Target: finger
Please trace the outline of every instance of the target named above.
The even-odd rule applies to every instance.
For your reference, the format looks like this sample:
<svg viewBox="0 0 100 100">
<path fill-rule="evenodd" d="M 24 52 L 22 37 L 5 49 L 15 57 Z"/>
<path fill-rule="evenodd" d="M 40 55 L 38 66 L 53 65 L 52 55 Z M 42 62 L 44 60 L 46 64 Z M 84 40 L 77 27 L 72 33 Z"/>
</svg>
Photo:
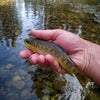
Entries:
<svg viewBox="0 0 100 100">
<path fill-rule="evenodd" d="M 21 55 L 19 56 L 25 59 L 29 58 L 32 54 L 32 51 L 28 49 L 21 51 L 19 55 Z"/>
<path fill-rule="evenodd" d="M 30 63 L 35 65 L 39 62 L 38 61 L 39 54 L 37 53 L 33 54 L 29 57 L 29 59 Z"/>
<path fill-rule="evenodd" d="M 59 34 L 60 33 L 56 30 L 31 30 L 31 35 L 37 38 L 47 40 L 48 41 L 49 40 L 53 40 L 54 41 Z"/>
<path fill-rule="evenodd" d="M 46 60 L 47 60 L 50 67 L 56 71 L 62 74 L 67 73 L 59 64 L 51 55 L 46 55 Z"/>
<path fill-rule="evenodd" d="M 41 55 L 39 55 L 38 60 L 38 64 L 43 67 L 47 67 L 48 65 L 46 62 L 45 56 Z"/>
</svg>

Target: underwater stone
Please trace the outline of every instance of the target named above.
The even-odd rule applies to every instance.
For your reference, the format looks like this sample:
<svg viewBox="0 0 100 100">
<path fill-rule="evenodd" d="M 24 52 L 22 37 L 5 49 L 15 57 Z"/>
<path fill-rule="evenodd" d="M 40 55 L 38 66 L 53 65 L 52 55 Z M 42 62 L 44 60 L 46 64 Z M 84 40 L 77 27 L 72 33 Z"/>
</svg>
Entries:
<svg viewBox="0 0 100 100">
<path fill-rule="evenodd" d="M 8 100 L 19 100 L 19 94 L 15 93 L 8 93 L 6 97 L 7 99 Z"/>
<path fill-rule="evenodd" d="M 14 76 L 12 80 L 15 81 L 21 80 L 21 77 L 17 75 L 15 76 Z"/>
<path fill-rule="evenodd" d="M 22 91 L 21 96 L 21 97 L 28 96 L 29 95 L 29 91 L 25 89 L 25 90 Z"/>
<path fill-rule="evenodd" d="M 27 75 L 27 74 L 28 73 L 23 70 L 19 70 L 19 74 L 22 76 Z"/>
<path fill-rule="evenodd" d="M 9 93 L 8 92 L 7 97 L 9 96 L 12 96 L 16 94 L 13 93 Z"/>
<path fill-rule="evenodd" d="M 30 91 L 27 87 L 27 89 L 24 89 L 21 93 L 21 99 L 24 100 L 31 100 L 32 98 L 32 94 L 31 96 Z M 32 99 L 34 100 L 34 98 Z"/>
<path fill-rule="evenodd" d="M 14 67 L 14 65 L 10 64 L 9 63 L 6 67 L 7 69 L 11 69 L 10 68 Z"/>
<path fill-rule="evenodd" d="M 23 81 L 14 81 L 13 86 L 16 88 L 20 90 L 21 89 L 25 86 L 25 82 Z"/>
</svg>

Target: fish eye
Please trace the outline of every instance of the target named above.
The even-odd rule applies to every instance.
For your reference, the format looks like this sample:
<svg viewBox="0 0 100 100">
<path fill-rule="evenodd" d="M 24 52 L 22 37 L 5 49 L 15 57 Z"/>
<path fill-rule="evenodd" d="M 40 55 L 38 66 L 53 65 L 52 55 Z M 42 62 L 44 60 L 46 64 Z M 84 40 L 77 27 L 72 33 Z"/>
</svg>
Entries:
<svg viewBox="0 0 100 100">
<path fill-rule="evenodd" d="M 27 40 L 24 40 L 29 44 L 31 44 L 31 41 Z"/>
<path fill-rule="evenodd" d="M 25 42 L 29 43 L 29 42 L 26 38 Z"/>
</svg>

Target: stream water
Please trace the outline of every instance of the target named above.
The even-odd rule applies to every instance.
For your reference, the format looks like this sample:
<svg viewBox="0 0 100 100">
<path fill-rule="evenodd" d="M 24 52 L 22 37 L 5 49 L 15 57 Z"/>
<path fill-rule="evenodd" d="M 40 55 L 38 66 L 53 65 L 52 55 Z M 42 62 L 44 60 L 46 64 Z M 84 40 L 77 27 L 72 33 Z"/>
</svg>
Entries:
<svg viewBox="0 0 100 100">
<path fill-rule="evenodd" d="M 24 44 L 24 39 L 28 38 L 30 35 L 30 30 L 33 29 L 63 29 L 74 33 L 85 39 L 100 45 L 100 0 L 0 0 L 0 100 L 99 100 L 100 98 L 100 87 L 96 85 L 93 81 L 87 83 L 85 87 L 82 87 L 78 79 L 75 76 L 74 78 L 68 74 L 62 75 L 53 71 L 49 68 L 45 69 L 42 68 L 37 65 L 38 66 L 30 65 L 28 61 L 28 60 L 20 58 L 19 56 L 19 52 L 24 49 L 25 49 Z"/>
</svg>

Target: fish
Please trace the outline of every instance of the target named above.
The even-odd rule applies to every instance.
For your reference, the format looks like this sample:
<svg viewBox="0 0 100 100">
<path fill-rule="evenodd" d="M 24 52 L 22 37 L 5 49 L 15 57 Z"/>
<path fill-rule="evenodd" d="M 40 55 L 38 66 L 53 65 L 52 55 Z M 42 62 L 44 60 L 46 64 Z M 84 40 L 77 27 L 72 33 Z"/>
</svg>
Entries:
<svg viewBox="0 0 100 100">
<path fill-rule="evenodd" d="M 47 42 L 47 41 L 34 38 L 28 38 L 30 39 L 25 39 L 24 41 L 25 47 L 31 50 L 32 52 L 37 53 L 44 55 L 44 56 L 48 54 L 52 55 L 55 59 L 57 62 L 58 60 L 58 62 L 62 68 L 66 70 L 71 76 L 75 76 L 74 75 L 78 77 L 78 79 L 80 79 L 87 80 L 85 79 L 86 77 L 86 76 L 79 68 L 67 54 L 67 51 L 63 48 L 56 44 L 49 42 Z"/>
</svg>

